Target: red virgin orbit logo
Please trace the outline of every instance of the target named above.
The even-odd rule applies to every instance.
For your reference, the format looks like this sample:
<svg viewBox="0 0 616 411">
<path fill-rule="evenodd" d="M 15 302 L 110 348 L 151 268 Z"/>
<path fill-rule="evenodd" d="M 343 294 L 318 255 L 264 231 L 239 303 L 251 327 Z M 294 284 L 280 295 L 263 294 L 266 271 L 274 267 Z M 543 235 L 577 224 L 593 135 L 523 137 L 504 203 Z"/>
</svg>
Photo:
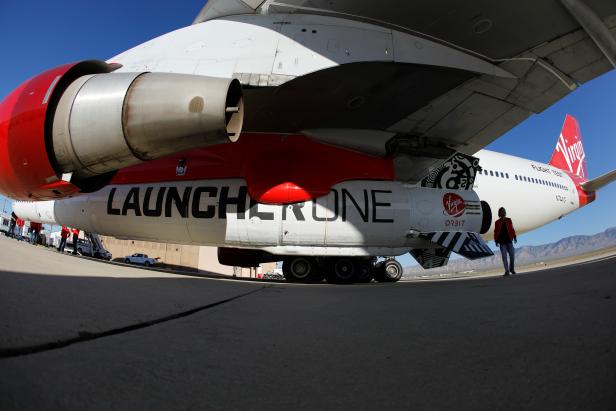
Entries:
<svg viewBox="0 0 616 411">
<path fill-rule="evenodd" d="M 446 193 L 443 198 L 443 203 L 444 209 L 446 214 L 453 217 L 459 217 L 463 215 L 465 211 L 465 204 L 464 199 L 460 196 L 454 193 Z"/>
</svg>

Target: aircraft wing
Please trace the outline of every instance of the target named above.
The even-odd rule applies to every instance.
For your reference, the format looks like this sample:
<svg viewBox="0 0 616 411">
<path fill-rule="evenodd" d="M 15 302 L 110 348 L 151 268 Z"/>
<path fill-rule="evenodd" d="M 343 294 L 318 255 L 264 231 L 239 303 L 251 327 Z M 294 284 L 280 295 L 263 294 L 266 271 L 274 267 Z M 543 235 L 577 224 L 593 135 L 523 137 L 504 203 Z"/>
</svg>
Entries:
<svg viewBox="0 0 616 411">
<path fill-rule="evenodd" d="M 402 1 L 398 0 L 365 1 L 355 0 L 209 0 L 193 23 L 239 14 L 301 13 L 331 16 L 369 23 L 436 42 L 483 61 L 501 71 L 501 75 L 473 72 L 434 65 L 373 63 L 367 64 L 345 64 L 326 70 L 283 81 L 273 87 L 256 87 L 246 93 L 247 105 L 260 108 L 247 113 L 244 126 L 247 131 L 301 132 L 324 142 L 379 156 L 395 156 L 397 179 L 416 183 L 457 152 L 472 155 L 533 114 L 544 110 L 579 86 L 616 66 L 616 2 L 609 0 L 521 0 L 516 2 L 439 0 Z M 244 84 L 251 85 L 250 80 L 239 78 Z M 292 115 L 302 111 L 302 116 Z"/>
</svg>

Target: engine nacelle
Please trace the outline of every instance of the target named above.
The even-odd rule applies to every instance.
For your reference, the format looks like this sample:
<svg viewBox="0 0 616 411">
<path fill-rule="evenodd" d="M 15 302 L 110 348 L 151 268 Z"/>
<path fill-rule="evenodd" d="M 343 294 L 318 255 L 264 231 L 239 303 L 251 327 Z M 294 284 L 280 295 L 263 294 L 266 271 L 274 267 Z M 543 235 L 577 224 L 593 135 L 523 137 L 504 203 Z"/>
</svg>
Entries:
<svg viewBox="0 0 616 411">
<path fill-rule="evenodd" d="M 190 75 L 162 73 L 110 73 L 114 66 L 99 61 L 88 61 L 57 67 L 32 78 L 13 91 L 0 105 L 0 192 L 16 199 L 48 199 L 65 197 L 80 192 L 96 191 L 108 183 L 116 170 L 143 162 L 183 151 L 238 140 L 243 120 L 243 103 L 241 86 L 237 80 Z"/>
</svg>

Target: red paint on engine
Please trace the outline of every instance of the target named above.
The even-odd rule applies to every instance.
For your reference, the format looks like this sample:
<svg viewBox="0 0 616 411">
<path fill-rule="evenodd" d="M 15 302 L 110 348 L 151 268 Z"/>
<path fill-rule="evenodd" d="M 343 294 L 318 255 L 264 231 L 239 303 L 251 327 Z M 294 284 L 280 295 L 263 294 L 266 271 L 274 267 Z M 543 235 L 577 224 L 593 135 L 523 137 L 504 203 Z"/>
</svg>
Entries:
<svg viewBox="0 0 616 411">
<path fill-rule="evenodd" d="M 0 105 L 0 192 L 12 198 L 21 200 L 44 199 L 51 199 L 72 194 L 77 191 L 76 187 L 58 179 L 56 173 L 49 160 L 45 143 L 45 124 L 49 99 L 58 81 L 75 64 L 67 64 L 62 66 L 49 70 L 25 82 L 5 98 Z"/>
<path fill-rule="evenodd" d="M 361 179 L 368 180 L 394 180 L 394 167 L 391 159 L 382 159 L 316 142 L 302 135 L 291 135 L 247 133 L 241 136 L 238 142 L 218 145 L 203 149 L 199 149 L 127 168 L 118 172 L 110 184 L 137 184 L 193 180 L 241 178 L 246 181 L 250 196 L 258 202 L 274 204 L 287 204 L 310 200 L 327 194 L 334 185 L 344 181 Z M 177 174 L 177 167 L 181 160 L 187 161 L 184 175 Z"/>
</svg>

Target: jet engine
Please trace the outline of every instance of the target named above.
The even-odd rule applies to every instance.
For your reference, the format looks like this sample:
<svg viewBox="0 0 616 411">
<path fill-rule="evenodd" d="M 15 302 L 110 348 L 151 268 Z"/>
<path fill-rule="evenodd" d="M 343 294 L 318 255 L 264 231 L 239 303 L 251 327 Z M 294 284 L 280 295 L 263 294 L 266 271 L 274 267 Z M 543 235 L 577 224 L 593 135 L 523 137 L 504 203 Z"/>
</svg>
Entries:
<svg viewBox="0 0 616 411">
<path fill-rule="evenodd" d="M 11 93 L 0 105 L 0 192 L 16 199 L 51 199 L 69 196 L 78 192 L 94 192 L 108 183 L 116 170 L 143 162 L 183 151 L 238 140 L 243 120 L 243 102 L 241 86 L 237 80 L 180 74 L 160 73 L 112 73 L 114 66 L 101 61 L 85 61 L 54 68 L 27 81 Z"/>
</svg>

